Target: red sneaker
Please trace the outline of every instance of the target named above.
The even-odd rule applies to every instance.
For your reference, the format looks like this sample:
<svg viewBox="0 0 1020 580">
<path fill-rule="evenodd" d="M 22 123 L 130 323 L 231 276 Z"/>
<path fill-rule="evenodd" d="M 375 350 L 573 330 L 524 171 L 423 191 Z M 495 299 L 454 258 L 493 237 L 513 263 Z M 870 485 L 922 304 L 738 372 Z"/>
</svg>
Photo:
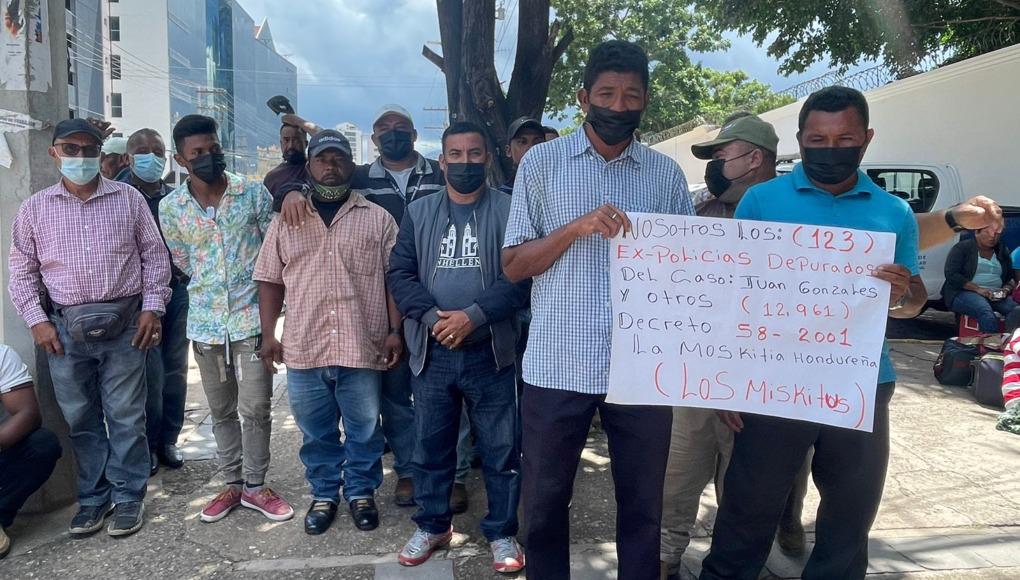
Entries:
<svg viewBox="0 0 1020 580">
<path fill-rule="evenodd" d="M 525 560 L 523 551 L 514 537 L 506 537 L 490 542 L 493 557 L 493 567 L 496 572 L 506 574 L 515 573 L 523 569 Z"/>
<path fill-rule="evenodd" d="M 208 523 L 215 522 L 220 520 L 227 516 L 234 508 L 241 504 L 241 490 L 239 485 L 228 485 L 225 489 L 216 496 L 202 511 L 200 515 L 200 521 Z"/>
<path fill-rule="evenodd" d="M 443 534 L 432 534 L 418 528 L 398 554 L 398 562 L 404 566 L 417 566 L 427 561 L 435 550 L 448 544 L 452 540 L 453 531 L 452 527 Z"/>
<path fill-rule="evenodd" d="M 263 486 L 255 492 L 245 489 L 242 493 L 240 499 L 240 504 L 244 507 L 256 510 L 260 512 L 269 519 L 275 521 L 285 521 L 291 519 L 294 514 L 294 510 L 286 501 L 267 486 Z"/>
</svg>

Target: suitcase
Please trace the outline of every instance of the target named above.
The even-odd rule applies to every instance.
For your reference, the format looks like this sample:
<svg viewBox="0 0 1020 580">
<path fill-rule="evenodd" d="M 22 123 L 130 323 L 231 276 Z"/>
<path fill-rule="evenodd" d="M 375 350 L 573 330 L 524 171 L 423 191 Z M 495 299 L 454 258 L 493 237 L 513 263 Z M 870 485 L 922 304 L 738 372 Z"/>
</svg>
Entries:
<svg viewBox="0 0 1020 580">
<path fill-rule="evenodd" d="M 945 341 L 938 357 L 933 366 L 934 376 L 939 383 L 946 386 L 968 387 L 971 383 L 973 376 L 973 361 L 979 357 L 979 345 L 973 344 L 964 344 L 954 337 Z"/>
<path fill-rule="evenodd" d="M 980 404 L 995 407 L 1000 409 L 1004 408 L 1004 401 L 1002 387 L 1004 356 L 1000 353 L 988 353 L 974 360 L 973 382 L 972 391 L 974 397 Z"/>
</svg>

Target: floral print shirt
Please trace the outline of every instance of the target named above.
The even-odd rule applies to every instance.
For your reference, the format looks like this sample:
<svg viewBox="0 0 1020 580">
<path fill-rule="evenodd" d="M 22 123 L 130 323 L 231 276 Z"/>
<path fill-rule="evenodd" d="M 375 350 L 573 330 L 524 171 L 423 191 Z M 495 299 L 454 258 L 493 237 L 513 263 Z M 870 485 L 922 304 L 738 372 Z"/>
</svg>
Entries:
<svg viewBox="0 0 1020 580">
<path fill-rule="evenodd" d="M 159 211 L 162 230 L 174 263 L 191 278 L 188 288 L 190 297 L 187 331 L 188 339 L 205 344 L 217 344 L 249 338 L 260 333 L 257 284 L 253 279 L 253 272 L 263 240 L 273 216 L 271 195 L 262 183 L 227 172 L 228 186 L 218 207 L 204 210 L 192 195 L 186 181 L 160 202 Z"/>
</svg>

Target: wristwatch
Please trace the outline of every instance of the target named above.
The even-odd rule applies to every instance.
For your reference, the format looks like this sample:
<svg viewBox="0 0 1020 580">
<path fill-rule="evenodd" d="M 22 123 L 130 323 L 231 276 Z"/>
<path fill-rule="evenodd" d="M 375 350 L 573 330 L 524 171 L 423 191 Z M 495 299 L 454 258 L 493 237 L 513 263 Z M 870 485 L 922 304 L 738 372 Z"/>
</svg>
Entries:
<svg viewBox="0 0 1020 580">
<path fill-rule="evenodd" d="M 954 215 L 954 209 L 960 205 L 958 204 L 947 209 L 945 213 L 945 220 L 947 224 L 953 231 L 958 233 L 966 230 L 967 229 L 958 223 Z"/>
</svg>

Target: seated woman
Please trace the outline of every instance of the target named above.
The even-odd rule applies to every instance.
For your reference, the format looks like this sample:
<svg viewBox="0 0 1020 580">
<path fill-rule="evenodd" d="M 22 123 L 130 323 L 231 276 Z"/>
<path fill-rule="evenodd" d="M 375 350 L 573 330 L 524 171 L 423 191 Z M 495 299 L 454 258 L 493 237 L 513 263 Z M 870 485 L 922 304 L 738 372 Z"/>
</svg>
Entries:
<svg viewBox="0 0 1020 580">
<path fill-rule="evenodd" d="M 942 292 L 945 303 L 954 312 L 970 316 L 977 319 L 981 333 L 999 333 L 999 323 L 996 312 L 1006 317 L 1017 308 L 1017 304 L 1010 296 L 1014 287 L 1014 277 L 1013 264 L 1008 251 L 1000 241 L 1000 233 L 995 226 L 976 231 L 974 239 L 964 240 L 955 245 L 950 252 L 945 265 L 945 282 Z"/>
</svg>

